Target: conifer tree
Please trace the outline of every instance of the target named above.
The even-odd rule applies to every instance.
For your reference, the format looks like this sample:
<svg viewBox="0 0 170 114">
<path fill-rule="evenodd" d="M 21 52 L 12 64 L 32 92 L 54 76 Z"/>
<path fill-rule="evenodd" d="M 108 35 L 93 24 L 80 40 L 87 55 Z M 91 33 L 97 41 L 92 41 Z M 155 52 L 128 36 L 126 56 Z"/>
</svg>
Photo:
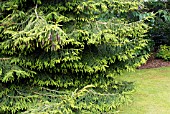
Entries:
<svg viewBox="0 0 170 114">
<path fill-rule="evenodd" d="M 6 0 L 0 2 L 0 75 L 0 102 L 0 113 L 56 113 L 93 113 L 114 112 L 121 103 L 123 103 L 127 92 L 131 91 L 133 85 L 130 83 L 118 82 L 114 80 L 114 76 L 119 74 L 125 70 L 130 71 L 144 63 L 149 56 L 149 48 L 148 43 L 149 41 L 146 34 L 149 28 L 144 22 L 144 20 L 136 21 L 131 19 L 130 15 L 133 11 L 138 10 L 138 6 L 143 4 L 135 0 L 83 0 L 85 1 L 77 0 Z"/>
</svg>

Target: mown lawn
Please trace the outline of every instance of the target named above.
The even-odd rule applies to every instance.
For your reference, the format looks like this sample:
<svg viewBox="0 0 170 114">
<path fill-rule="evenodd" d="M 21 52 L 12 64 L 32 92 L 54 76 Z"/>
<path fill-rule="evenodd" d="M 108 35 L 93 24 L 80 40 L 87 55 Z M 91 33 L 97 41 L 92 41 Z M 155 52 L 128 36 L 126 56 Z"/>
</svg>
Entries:
<svg viewBox="0 0 170 114">
<path fill-rule="evenodd" d="M 117 77 L 117 79 L 121 80 L 134 81 L 136 87 L 135 91 L 133 95 L 133 102 L 126 106 L 121 107 L 120 110 L 120 114 L 170 114 L 170 67 L 161 67 L 163 68 L 158 68 L 139 70 L 134 71 L 136 72 L 124 73 L 124 75 L 120 77 Z"/>
</svg>

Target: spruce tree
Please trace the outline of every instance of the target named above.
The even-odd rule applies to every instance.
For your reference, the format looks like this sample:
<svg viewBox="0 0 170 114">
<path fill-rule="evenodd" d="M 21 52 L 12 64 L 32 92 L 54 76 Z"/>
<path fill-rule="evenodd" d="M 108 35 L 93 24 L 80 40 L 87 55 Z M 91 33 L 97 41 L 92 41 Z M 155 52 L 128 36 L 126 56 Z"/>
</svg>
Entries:
<svg viewBox="0 0 170 114">
<path fill-rule="evenodd" d="M 136 21 L 131 18 L 131 13 L 136 10 L 143 4 L 137 0 L 83 0 L 85 1 L 77 0 L 5 0 L 0 2 L 0 75 L 0 113 L 64 113 L 102 113 L 106 112 L 110 113 L 115 112 L 118 106 L 126 100 L 126 93 L 132 90 L 133 86 L 131 83 L 123 82 L 118 82 L 114 80 L 114 76 L 120 74 L 125 70 L 130 71 L 144 63 L 149 56 L 149 48 L 148 43 L 149 41 L 146 34 L 149 28 L 144 22 L 144 20 Z"/>
</svg>

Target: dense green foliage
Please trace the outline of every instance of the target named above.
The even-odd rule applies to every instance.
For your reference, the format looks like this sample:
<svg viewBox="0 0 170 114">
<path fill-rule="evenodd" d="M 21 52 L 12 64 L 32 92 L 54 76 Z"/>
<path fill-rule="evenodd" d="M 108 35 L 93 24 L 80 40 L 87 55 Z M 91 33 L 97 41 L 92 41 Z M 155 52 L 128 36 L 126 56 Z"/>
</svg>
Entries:
<svg viewBox="0 0 170 114">
<path fill-rule="evenodd" d="M 143 8 L 142 6 L 138 7 L 140 8 L 140 10 L 134 11 L 132 13 L 132 18 L 136 20 L 136 21 L 143 20 L 145 18 L 147 18 L 147 20 L 145 20 L 145 23 L 153 29 L 149 29 L 148 35 L 151 40 L 152 40 L 151 45 L 153 48 L 153 49 L 157 50 L 158 49 L 160 45 L 165 45 L 163 44 L 170 45 L 170 34 L 169 30 L 170 24 L 170 11 L 169 13 L 170 6 L 170 2 L 169 0 L 163 1 L 165 0 L 147 0 L 147 2 L 145 2 Z"/>
<path fill-rule="evenodd" d="M 144 63 L 149 56 L 150 45 L 148 45 L 149 40 L 147 34 L 149 28 L 147 24 L 144 23 L 144 18 L 139 21 L 131 20 L 131 13 L 138 10 L 138 6 L 143 5 L 137 0 L 87 0 L 83 1 L 79 0 L 67 0 L 63 1 L 59 0 L 6 0 L 0 2 L 0 75 L 0 113 L 14 113 L 16 112 L 31 113 L 95 113 L 114 112 L 116 108 L 127 100 L 126 95 L 133 87 L 133 83 L 123 82 L 118 82 L 114 80 L 114 75 L 118 75 L 125 70 L 130 71 Z"/>
<path fill-rule="evenodd" d="M 161 0 L 160 0 L 156 2 L 153 1 L 145 3 L 145 8 L 141 11 L 143 12 L 138 13 L 140 20 L 140 17 L 144 17 L 144 16 L 153 14 L 152 18 L 151 18 L 147 21 L 146 22 L 148 25 L 152 27 L 152 29 L 150 29 L 148 34 L 153 41 L 154 41 L 153 45 L 155 49 L 156 53 L 158 49 L 158 52 L 156 56 L 159 58 L 161 58 L 167 61 L 170 60 L 169 45 L 170 47 L 170 34 L 169 30 L 170 28 L 170 1 L 168 0 L 166 2 Z"/>
<path fill-rule="evenodd" d="M 151 20 L 147 22 L 151 27 L 152 25 L 152 29 L 150 29 L 149 34 L 151 39 L 154 40 L 156 48 L 157 48 L 161 45 L 165 44 L 170 45 L 170 31 L 169 33 L 170 25 L 170 1 L 168 0 L 166 2 L 159 0 L 161 1 L 153 2 L 146 2 L 145 5 L 145 12 L 149 13 L 153 12 L 155 15 Z"/>
</svg>

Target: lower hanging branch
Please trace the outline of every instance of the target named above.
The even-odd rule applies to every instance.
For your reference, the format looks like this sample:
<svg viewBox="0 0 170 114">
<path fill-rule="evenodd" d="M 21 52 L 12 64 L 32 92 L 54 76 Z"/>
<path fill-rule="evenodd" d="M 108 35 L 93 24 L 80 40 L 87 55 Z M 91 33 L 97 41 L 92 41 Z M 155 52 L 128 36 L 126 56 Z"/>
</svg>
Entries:
<svg viewBox="0 0 170 114">
<path fill-rule="evenodd" d="M 0 111 L 2 113 L 14 113 L 18 112 L 26 114 L 33 113 L 33 114 L 40 113 L 38 114 L 47 113 L 66 113 L 66 114 L 79 112 L 82 113 L 101 113 L 108 112 L 112 113 L 115 112 L 120 105 L 128 101 L 129 99 L 126 94 L 117 92 L 110 91 L 110 89 L 106 92 L 99 92 L 97 87 L 96 87 L 92 85 L 88 85 L 84 87 L 81 89 L 75 89 L 74 91 L 67 89 L 57 90 L 53 90 L 48 88 L 35 86 L 34 87 L 23 85 L 25 86 L 13 86 L 0 91 L 0 99 L 1 97 L 0 104 L 1 104 Z M 130 90 L 126 92 L 130 92 Z"/>
</svg>

